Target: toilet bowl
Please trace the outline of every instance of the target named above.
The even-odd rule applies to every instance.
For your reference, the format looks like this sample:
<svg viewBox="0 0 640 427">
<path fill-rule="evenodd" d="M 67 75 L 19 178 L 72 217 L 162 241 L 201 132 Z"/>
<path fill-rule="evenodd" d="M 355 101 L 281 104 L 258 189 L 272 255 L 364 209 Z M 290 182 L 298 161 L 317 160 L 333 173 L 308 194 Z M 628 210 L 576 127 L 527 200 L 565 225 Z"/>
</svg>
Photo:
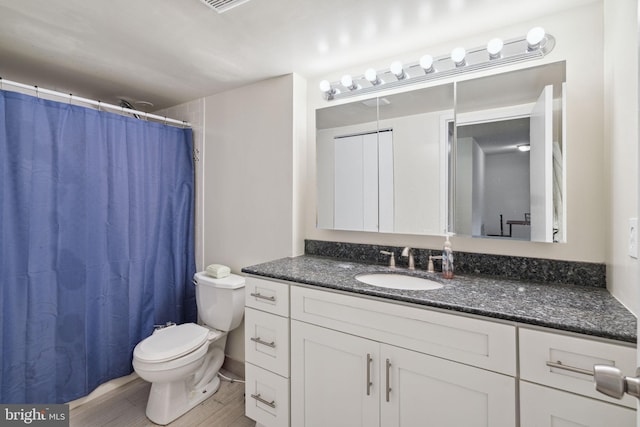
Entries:
<svg viewBox="0 0 640 427">
<path fill-rule="evenodd" d="M 170 326 L 154 331 L 152 335 L 141 341 L 134 349 L 133 366 L 136 373 L 144 380 L 152 383 L 146 410 L 147 417 L 156 424 L 165 425 L 182 415 L 218 391 L 220 381 L 217 374 L 224 361 L 224 351 L 228 331 L 235 329 L 241 322 L 244 312 L 244 278 L 234 275 L 221 279 L 214 279 L 198 272 L 195 277 L 198 311 L 204 326 L 191 323 Z"/>
</svg>

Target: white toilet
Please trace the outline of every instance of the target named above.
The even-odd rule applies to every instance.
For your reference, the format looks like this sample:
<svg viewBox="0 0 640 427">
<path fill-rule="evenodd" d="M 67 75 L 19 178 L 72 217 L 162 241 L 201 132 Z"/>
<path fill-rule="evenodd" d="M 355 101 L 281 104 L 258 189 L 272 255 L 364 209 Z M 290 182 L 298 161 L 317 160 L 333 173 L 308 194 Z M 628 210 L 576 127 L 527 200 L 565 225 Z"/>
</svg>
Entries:
<svg viewBox="0 0 640 427">
<path fill-rule="evenodd" d="M 170 326 L 156 330 L 153 334 L 136 345 L 133 356 L 133 366 L 136 373 L 143 379 L 152 383 L 146 410 L 147 417 L 156 424 L 165 425 L 182 415 L 215 393 L 219 387 L 220 381 L 217 374 L 224 361 L 224 351 L 228 332 L 240 325 L 244 312 L 244 278 L 233 274 L 221 279 L 215 279 L 201 272 L 194 275 L 196 286 L 196 298 L 199 316 L 205 326 L 192 323 Z"/>
</svg>

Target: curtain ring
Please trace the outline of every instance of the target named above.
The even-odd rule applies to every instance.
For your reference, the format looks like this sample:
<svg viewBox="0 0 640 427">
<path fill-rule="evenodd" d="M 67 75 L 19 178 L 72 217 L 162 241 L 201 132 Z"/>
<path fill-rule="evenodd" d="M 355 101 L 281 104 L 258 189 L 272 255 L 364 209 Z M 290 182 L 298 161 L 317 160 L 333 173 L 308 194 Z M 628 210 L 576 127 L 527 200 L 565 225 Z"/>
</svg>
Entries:
<svg viewBox="0 0 640 427">
<path fill-rule="evenodd" d="M 37 85 L 34 85 L 35 90 L 36 94 L 36 97 L 39 98 L 39 89 Z"/>
<path fill-rule="evenodd" d="M 168 117 L 164 116 L 164 120 L 163 124 L 166 125 L 167 125 L 167 118 Z"/>
<path fill-rule="evenodd" d="M 3 87 L 3 79 L 4 78 L 0 77 L 0 90 L 4 90 Z"/>
<path fill-rule="evenodd" d="M 72 95 L 73 94 L 69 93 L 69 105 L 73 104 L 72 103 Z"/>
<path fill-rule="evenodd" d="M 102 101 L 98 100 L 98 112 L 101 112 L 101 102 Z"/>
</svg>

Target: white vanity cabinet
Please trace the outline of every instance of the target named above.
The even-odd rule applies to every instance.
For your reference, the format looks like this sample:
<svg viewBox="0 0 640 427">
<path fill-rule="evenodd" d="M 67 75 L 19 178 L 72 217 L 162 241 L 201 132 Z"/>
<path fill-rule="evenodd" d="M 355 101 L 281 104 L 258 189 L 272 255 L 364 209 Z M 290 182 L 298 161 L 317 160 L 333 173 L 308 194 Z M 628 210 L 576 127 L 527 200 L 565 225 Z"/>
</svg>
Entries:
<svg viewBox="0 0 640 427">
<path fill-rule="evenodd" d="M 635 347 L 621 345 L 557 333 L 520 328 L 519 334 L 520 358 L 520 395 L 521 427 L 569 426 L 600 427 L 634 427 L 636 423 L 635 399 L 627 395 L 623 400 L 612 399 L 596 391 L 592 373 L 594 364 L 605 364 L 618 367 L 624 372 L 635 372 Z"/>
<path fill-rule="evenodd" d="M 507 427 L 516 425 L 515 336 L 515 327 L 363 298 L 296 287 L 291 290 L 291 422 L 293 426 L 308 427 L 319 426 L 414 426 L 418 425 Z M 466 364 L 496 366 L 502 374 Z M 509 358 L 511 363 L 500 363 Z M 458 358 L 448 360 L 444 356 Z"/>
<path fill-rule="evenodd" d="M 635 372 L 635 346 L 586 336 L 498 321 L 359 295 L 286 284 L 249 276 L 247 280 L 245 329 L 246 361 L 246 415 L 266 427 L 352 427 L 439 426 L 492 427 L 610 427 L 635 427 L 635 399 L 627 396 L 622 400 L 612 399 L 595 391 L 591 373 L 594 364 L 612 364 L 625 372 Z"/>
<path fill-rule="evenodd" d="M 266 427 L 289 427 L 289 358 L 290 354 L 289 341 L 289 285 L 252 277 L 247 277 L 245 288 L 245 397 L 245 411 L 247 416 Z"/>
</svg>

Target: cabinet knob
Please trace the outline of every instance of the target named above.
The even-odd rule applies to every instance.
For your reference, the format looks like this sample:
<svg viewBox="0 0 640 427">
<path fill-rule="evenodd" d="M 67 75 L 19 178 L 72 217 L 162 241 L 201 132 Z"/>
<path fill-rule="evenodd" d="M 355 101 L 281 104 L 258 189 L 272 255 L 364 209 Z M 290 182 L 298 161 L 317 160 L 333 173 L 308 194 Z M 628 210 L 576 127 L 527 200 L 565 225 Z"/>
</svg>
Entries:
<svg viewBox="0 0 640 427">
<path fill-rule="evenodd" d="M 625 393 L 640 399 L 640 369 L 636 370 L 636 377 L 629 377 L 623 376 L 621 370 L 613 366 L 605 365 L 594 365 L 594 378 L 596 386 L 596 390 L 604 394 L 614 398 L 621 399 Z"/>
</svg>

